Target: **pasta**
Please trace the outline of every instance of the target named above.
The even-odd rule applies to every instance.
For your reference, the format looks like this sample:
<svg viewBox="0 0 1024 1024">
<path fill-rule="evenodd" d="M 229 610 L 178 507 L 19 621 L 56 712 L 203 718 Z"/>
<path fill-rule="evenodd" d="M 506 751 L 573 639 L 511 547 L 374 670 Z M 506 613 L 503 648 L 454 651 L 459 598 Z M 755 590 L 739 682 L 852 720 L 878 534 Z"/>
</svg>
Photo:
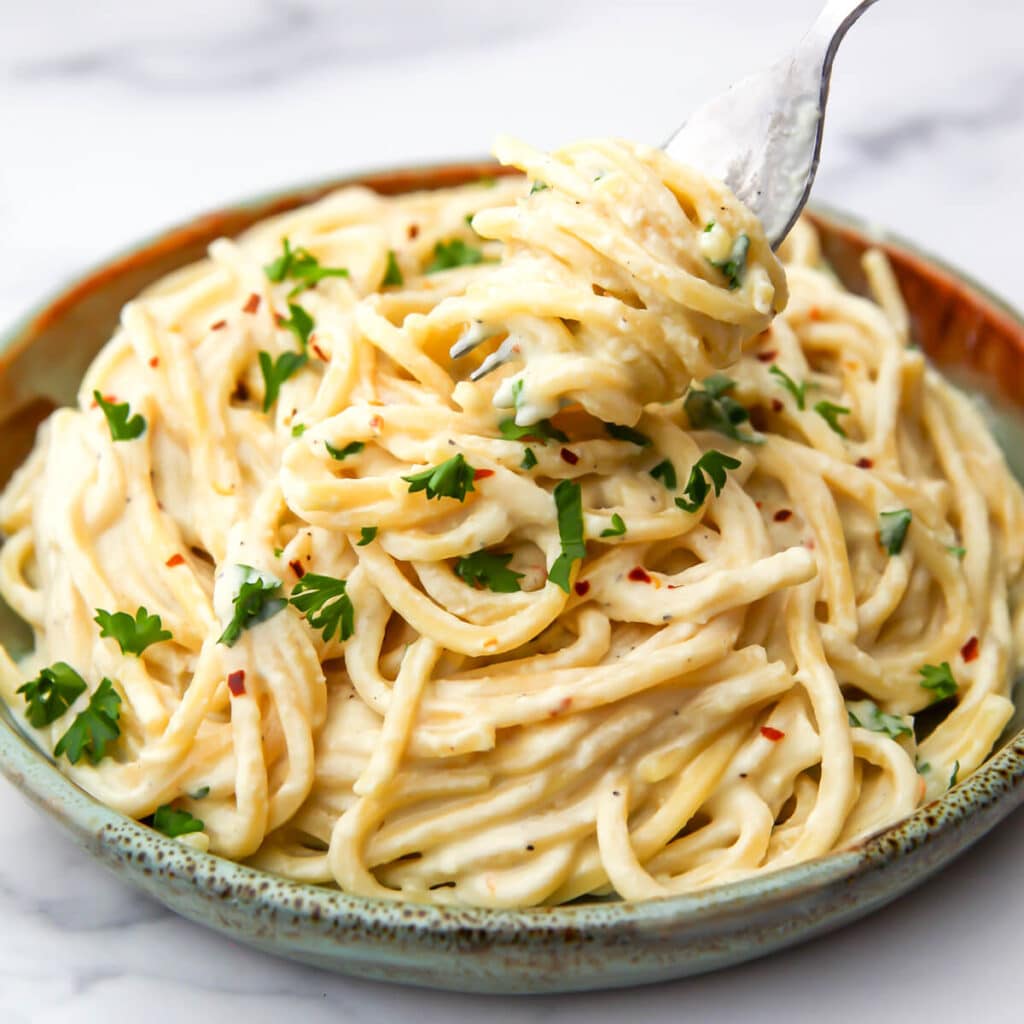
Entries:
<svg viewBox="0 0 1024 1024">
<path fill-rule="evenodd" d="M 878 251 L 864 258 L 876 302 L 846 293 L 823 263 L 813 227 L 799 223 L 776 260 L 757 222 L 725 188 L 647 148 L 619 142 L 584 143 L 547 155 L 503 139 L 497 155 L 525 175 L 388 199 L 351 187 L 211 245 L 208 258 L 161 281 L 124 309 L 121 326 L 85 375 L 77 407 L 54 412 L 0 501 L 0 593 L 35 632 L 35 651 L 17 666 L 0 651 L 0 695 L 74 780 L 102 801 L 193 845 L 295 879 L 387 899 L 514 908 L 608 895 L 640 900 L 699 889 L 825 855 L 901 818 L 981 764 L 1012 715 L 1011 684 L 1020 662 L 1024 497 L 972 403 L 933 371 L 913 346 L 893 273 Z"/>
</svg>

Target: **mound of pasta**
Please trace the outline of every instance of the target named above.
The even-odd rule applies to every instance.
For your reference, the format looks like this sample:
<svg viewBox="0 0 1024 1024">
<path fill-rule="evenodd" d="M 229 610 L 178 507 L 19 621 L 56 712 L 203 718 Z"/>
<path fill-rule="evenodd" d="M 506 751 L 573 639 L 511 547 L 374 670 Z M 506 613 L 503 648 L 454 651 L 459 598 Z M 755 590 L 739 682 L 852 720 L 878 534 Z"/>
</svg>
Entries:
<svg viewBox="0 0 1024 1024">
<path fill-rule="evenodd" d="M 826 854 L 899 819 L 979 766 L 1011 717 L 1011 684 L 1020 660 L 1024 498 L 976 410 L 909 343 L 907 318 L 883 255 L 864 259 L 876 302 L 847 293 L 822 261 L 813 228 L 798 224 L 777 261 L 758 223 L 724 188 L 651 149 L 614 141 L 582 144 L 548 155 L 502 140 L 497 155 L 525 174 L 391 199 L 351 187 L 211 245 L 208 259 L 166 278 L 124 309 L 121 326 L 86 374 L 77 407 L 54 412 L 0 501 L 0 592 L 35 631 L 35 651 L 19 665 L 0 654 L 0 695 L 74 780 L 105 803 L 189 844 L 290 877 L 377 898 L 504 907 L 553 904 L 588 896 L 658 897 L 742 878 Z"/>
</svg>

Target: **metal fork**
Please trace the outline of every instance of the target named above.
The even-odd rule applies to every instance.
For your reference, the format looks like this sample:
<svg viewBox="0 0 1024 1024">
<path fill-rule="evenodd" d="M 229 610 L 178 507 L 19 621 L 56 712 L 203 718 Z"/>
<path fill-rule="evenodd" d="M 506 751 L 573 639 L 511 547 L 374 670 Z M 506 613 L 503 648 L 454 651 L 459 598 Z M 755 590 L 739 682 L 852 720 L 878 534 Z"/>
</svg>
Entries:
<svg viewBox="0 0 1024 1024">
<path fill-rule="evenodd" d="M 788 56 L 761 72 L 746 77 L 696 111 L 662 147 L 671 157 L 721 180 L 760 220 L 774 249 L 783 240 L 805 206 L 819 162 L 825 112 L 833 63 L 839 46 L 850 27 L 877 0 L 829 0 L 807 33 Z M 500 330 L 483 324 L 472 324 L 449 351 L 453 360 L 467 354 Z M 470 376 L 476 381 L 512 358 L 515 353 L 512 338 L 506 339 Z"/>
</svg>

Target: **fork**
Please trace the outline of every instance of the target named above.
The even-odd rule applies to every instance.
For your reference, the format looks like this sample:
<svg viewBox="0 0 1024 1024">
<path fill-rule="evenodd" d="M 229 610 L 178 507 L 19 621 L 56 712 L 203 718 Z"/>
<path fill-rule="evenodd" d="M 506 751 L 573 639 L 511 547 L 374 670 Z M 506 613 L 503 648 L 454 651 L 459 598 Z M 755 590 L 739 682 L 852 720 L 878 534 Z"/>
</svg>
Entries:
<svg viewBox="0 0 1024 1024">
<path fill-rule="evenodd" d="M 848 30 L 876 0 L 828 0 L 808 32 L 790 54 L 765 70 L 742 79 L 697 110 L 662 147 L 672 158 L 721 180 L 760 220 L 773 249 L 781 243 L 805 206 L 818 167 L 831 73 L 835 55 Z M 482 324 L 472 324 L 449 350 L 452 359 L 460 358 L 499 332 Z M 470 376 L 475 381 L 510 360 L 515 353 L 511 339 L 506 339 Z"/>
</svg>

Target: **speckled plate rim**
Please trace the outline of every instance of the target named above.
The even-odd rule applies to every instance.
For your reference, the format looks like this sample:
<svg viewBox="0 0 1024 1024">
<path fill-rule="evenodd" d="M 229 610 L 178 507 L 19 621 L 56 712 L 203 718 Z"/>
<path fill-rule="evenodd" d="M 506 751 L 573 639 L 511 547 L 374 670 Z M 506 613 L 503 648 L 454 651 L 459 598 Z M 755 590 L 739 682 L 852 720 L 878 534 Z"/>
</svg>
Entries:
<svg viewBox="0 0 1024 1024">
<path fill-rule="evenodd" d="M 415 947 L 447 936 L 458 938 L 461 951 L 485 952 L 501 941 L 527 946 L 534 941 L 580 937 L 606 943 L 619 935 L 661 934 L 668 925 L 692 925 L 696 929 L 797 903 L 836 884 L 851 884 L 867 875 L 886 871 L 911 853 L 923 853 L 924 866 L 866 888 L 867 895 L 846 912 L 834 912 L 829 921 L 811 925 L 797 936 L 768 944 L 763 953 L 847 922 L 915 886 L 997 825 L 1024 800 L 1024 728 L 1011 737 L 982 766 L 943 797 L 852 848 L 771 873 L 694 893 L 641 902 L 596 902 L 520 910 L 424 906 L 358 897 L 320 886 L 292 882 L 210 854 L 197 852 L 103 805 L 62 774 L 53 761 L 16 724 L 0 700 L 0 771 L 30 800 L 71 831 L 77 841 L 114 870 L 135 863 L 130 879 L 159 899 L 164 885 L 194 887 L 199 900 L 251 901 L 276 920 L 292 922 L 288 947 L 277 952 L 302 958 L 304 949 L 340 927 L 357 936 L 399 935 Z M 189 237 L 219 213 L 259 209 L 272 212 L 314 198 L 330 188 L 405 173 L 411 182 L 450 170 L 486 174 L 499 170 L 490 162 L 472 159 L 407 169 L 361 173 L 300 185 L 220 207 L 217 211 L 159 232 L 103 261 L 39 303 L 0 338 L 0 356 L 19 343 L 39 321 L 109 271 L 167 239 Z M 914 255 L 1007 316 L 1024 333 L 1024 316 L 966 274 L 889 231 L 832 208 L 815 205 L 815 218 Z M 169 898 L 165 901 L 186 916 L 229 932 L 230 920 L 216 921 Z M 439 987 L 470 990 L 479 986 L 438 980 Z M 549 991 L 575 988 L 570 979 L 565 986 L 543 986 Z M 241 938 L 270 949 L 274 942 Z"/>
</svg>

